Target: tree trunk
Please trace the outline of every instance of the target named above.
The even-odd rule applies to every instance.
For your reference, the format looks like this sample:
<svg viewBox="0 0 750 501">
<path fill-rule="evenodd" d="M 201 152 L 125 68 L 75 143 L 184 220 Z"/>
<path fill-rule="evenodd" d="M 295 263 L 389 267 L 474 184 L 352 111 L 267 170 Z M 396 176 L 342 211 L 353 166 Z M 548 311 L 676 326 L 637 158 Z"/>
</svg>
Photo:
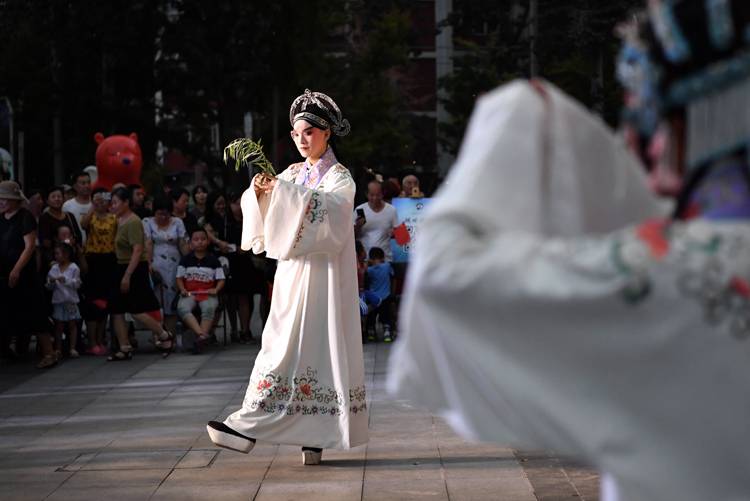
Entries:
<svg viewBox="0 0 750 501">
<path fill-rule="evenodd" d="M 530 60 L 529 73 L 531 78 L 538 76 L 538 65 L 536 53 L 536 43 L 538 28 L 538 0 L 529 0 L 529 62 Z"/>
<path fill-rule="evenodd" d="M 278 152 L 279 126 L 279 91 L 278 86 L 274 86 L 272 94 L 272 130 L 273 144 L 272 163 L 279 170 L 279 156 Z"/>
<path fill-rule="evenodd" d="M 602 116 L 604 112 L 604 54 L 600 46 L 597 51 L 597 65 L 595 77 L 592 80 L 592 107 L 594 112 Z"/>
<path fill-rule="evenodd" d="M 60 186 L 64 181 L 64 172 L 62 146 L 62 125 L 61 114 L 59 109 L 54 111 L 53 120 L 53 168 L 55 184 Z"/>
</svg>

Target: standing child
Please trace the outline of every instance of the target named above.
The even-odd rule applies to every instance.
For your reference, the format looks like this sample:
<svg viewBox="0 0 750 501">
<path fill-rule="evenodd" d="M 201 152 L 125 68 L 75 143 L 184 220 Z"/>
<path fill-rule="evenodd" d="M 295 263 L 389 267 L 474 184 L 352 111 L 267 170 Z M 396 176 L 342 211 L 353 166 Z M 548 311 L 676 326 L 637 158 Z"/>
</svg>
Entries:
<svg viewBox="0 0 750 501">
<path fill-rule="evenodd" d="M 367 294 L 377 299 L 377 308 L 371 312 L 369 317 L 370 327 L 374 327 L 375 317 L 379 314 L 384 327 L 384 342 L 391 342 L 395 313 L 395 304 L 391 295 L 394 272 L 390 263 L 385 261 L 385 254 L 382 248 L 376 247 L 372 247 L 369 252 L 370 263 L 367 269 L 367 277 L 368 281 Z"/>
<path fill-rule="evenodd" d="M 53 291 L 52 296 L 52 316 L 55 322 L 55 351 L 60 357 L 62 345 L 61 339 L 66 323 L 70 337 L 69 343 L 70 349 L 69 354 L 70 358 L 76 358 L 80 355 L 75 348 L 77 340 L 77 321 L 81 319 L 78 307 L 79 298 L 77 292 L 81 284 L 80 270 L 76 264 L 72 262 L 73 248 L 65 243 L 57 243 L 54 248 L 54 263 L 47 275 L 47 288 Z"/>
<path fill-rule="evenodd" d="M 208 341 L 218 303 L 218 295 L 224 286 L 225 280 L 224 271 L 217 257 L 207 251 L 209 243 L 207 232 L 202 228 L 195 228 L 192 232 L 190 244 L 193 251 L 182 258 L 177 269 L 176 282 L 180 297 L 177 304 L 177 311 L 184 324 L 193 331 L 196 337 L 194 348 L 194 353 L 199 353 L 203 345 Z M 200 310 L 201 320 L 199 324 L 193 312 L 197 305 Z"/>
<path fill-rule="evenodd" d="M 82 247 L 73 230 L 68 226 L 60 226 L 57 231 L 57 238 L 56 243 L 63 243 L 69 245 L 72 253 L 70 257 L 70 261 L 78 266 L 80 271 L 85 275 L 87 271 L 87 267 Z"/>
</svg>

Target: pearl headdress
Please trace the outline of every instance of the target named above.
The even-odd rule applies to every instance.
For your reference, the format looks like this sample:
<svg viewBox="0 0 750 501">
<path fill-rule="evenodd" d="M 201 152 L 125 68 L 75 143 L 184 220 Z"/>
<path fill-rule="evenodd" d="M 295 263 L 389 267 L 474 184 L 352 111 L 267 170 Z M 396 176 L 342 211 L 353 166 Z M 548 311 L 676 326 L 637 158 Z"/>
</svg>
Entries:
<svg viewBox="0 0 750 501">
<path fill-rule="evenodd" d="M 290 108 L 290 123 L 293 127 L 297 120 L 305 120 L 324 129 L 329 129 L 335 134 L 339 136 L 345 136 L 350 132 L 351 128 L 349 121 L 343 118 L 341 111 L 335 102 L 328 96 L 319 92 L 313 92 L 306 88 L 304 93 L 295 99 Z"/>
</svg>

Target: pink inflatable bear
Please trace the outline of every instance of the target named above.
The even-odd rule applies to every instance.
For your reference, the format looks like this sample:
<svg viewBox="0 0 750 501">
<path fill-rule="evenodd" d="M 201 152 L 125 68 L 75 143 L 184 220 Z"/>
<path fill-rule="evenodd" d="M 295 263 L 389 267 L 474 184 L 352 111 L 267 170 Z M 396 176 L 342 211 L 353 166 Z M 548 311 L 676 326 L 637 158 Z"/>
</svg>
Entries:
<svg viewBox="0 0 750 501">
<path fill-rule="evenodd" d="M 113 135 L 105 138 L 102 132 L 97 132 L 94 137 L 98 145 L 95 156 L 98 175 L 95 187 L 103 187 L 111 191 L 113 185 L 120 183 L 127 185 L 134 184 L 140 184 L 140 178 L 142 166 L 142 154 L 137 139 L 137 134 L 132 133 L 128 136 L 120 135 Z"/>
</svg>

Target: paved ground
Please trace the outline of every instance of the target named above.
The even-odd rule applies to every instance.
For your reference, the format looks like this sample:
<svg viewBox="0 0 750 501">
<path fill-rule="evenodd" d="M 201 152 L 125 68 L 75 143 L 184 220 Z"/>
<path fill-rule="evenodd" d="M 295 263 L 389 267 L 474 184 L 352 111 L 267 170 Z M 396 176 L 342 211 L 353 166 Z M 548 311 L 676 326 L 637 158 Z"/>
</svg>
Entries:
<svg viewBox="0 0 750 501">
<path fill-rule="evenodd" d="M 132 362 L 107 363 L 101 358 L 84 357 L 44 372 L 34 371 L 25 364 L 0 368 L 0 500 L 148 500 L 376 500 L 484 500 L 517 501 L 597 500 L 598 480 L 594 472 L 546 453 L 514 451 L 504 447 L 464 443 L 440 420 L 424 410 L 386 397 L 383 388 L 389 345 L 368 344 L 365 351 L 369 395 L 371 440 L 368 445 L 347 451 L 325 451 L 323 465 L 302 467 L 298 448 L 259 443 L 248 456 L 213 447 L 204 430 L 209 419 L 222 418 L 240 406 L 257 348 L 233 345 L 196 356 L 176 353 L 165 361 L 152 354 L 139 354 Z"/>
</svg>

